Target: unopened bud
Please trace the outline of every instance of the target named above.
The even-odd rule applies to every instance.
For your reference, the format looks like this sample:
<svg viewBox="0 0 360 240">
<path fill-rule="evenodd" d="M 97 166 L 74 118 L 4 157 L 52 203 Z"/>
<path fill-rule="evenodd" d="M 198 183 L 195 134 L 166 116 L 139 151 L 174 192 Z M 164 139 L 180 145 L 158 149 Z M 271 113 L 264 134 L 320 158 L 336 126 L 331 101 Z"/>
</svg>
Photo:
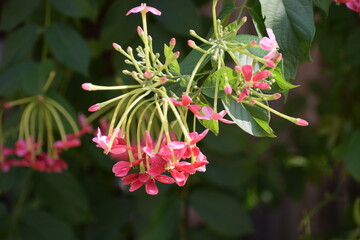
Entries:
<svg viewBox="0 0 360 240">
<path fill-rule="evenodd" d="M 93 112 L 97 111 L 102 107 L 98 104 L 94 104 L 96 105 L 92 105 L 92 106 L 88 108 L 88 111 Z"/>
<path fill-rule="evenodd" d="M 83 83 L 81 86 L 83 90 L 90 91 L 91 91 L 92 85 L 91 83 Z"/>
<path fill-rule="evenodd" d="M 193 30 L 189 30 L 189 34 L 192 35 L 196 35 L 196 32 Z"/>
<path fill-rule="evenodd" d="M 113 48 L 117 51 L 120 51 L 121 48 L 120 45 L 116 44 L 118 43 L 114 43 L 112 44 Z"/>
<path fill-rule="evenodd" d="M 165 77 L 161 77 L 160 80 L 162 83 L 166 83 L 168 79 Z"/>
<path fill-rule="evenodd" d="M 274 62 L 275 61 L 269 60 L 268 59 L 265 63 L 266 66 L 270 68 L 274 68 L 276 66 Z"/>
<path fill-rule="evenodd" d="M 140 36 L 144 34 L 142 33 L 144 33 L 142 28 L 139 26 L 137 28 L 137 32 L 139 36 L 140 34 Z"/>
<path fill-rule="evenodd" d="M 153 75 L 149 72 L 148 71 L 144 72 L 144 77 L 147 78 L 151 78 L 152 76 Z"/>
<path fill-rule="evenodd" d="M 234 67 L 234 69 L 235 71 L 241 73 L 242 71 L 241 72 L 241 67 L 237 65 Z"/>
<path fill-rule="evenodd" d="M 279 93 L 275 93 L 273 96 L 276 101 L 278 99 L 281 98 L 282 95 Z"/>
<path fill-rule="evenodd" d="M 230 85 L 228 84 L 226 84 L 224 88 L 224 92 L 228 95 L 230 95 L 232 93 L 232 89 Z"/>
<path fill-rule="evenodd" d="M 168 43 L 172 46 L 175 46 L 176 44 L 176 39 L 175 38 L 171 38 L 170 43 Z"/>
<path fill-rule="evenodd" d="M 12 107 L 12 106 L 11 102 L 6 102 L 3 104 L 4 108 L 8 108 L 7 109 Z"/>
<path fill-rule="evenodd" d="M 257 43 L 257 41 L 253 40 L 255 41 L 251 41 L 250 44 L 252 46 L 256 45 Z"/>
<path fill-rule="evenodd" d="M 127 52 L 129 53 L 133 52 L 133 50 L 129 45 L 127 48 Z"/>
<path fill-rule="evenodd" d="M 309 124 L 306 120 L 298 118 L 297 118 L 295 123 L 300 126 L 308 126 Z"/>
<path fill-rule="evenodd" d="M 188 40 L 188 46 L 193 48 L 194 47 L 196 46 L 196 43 L 192 40 Z"/>
<path fill-rule="evenodd" d="M 280 62 L 282 58 L 282 54 L 280 52 L 275 58 L 274 60 L 277 62 Z"/>
<path fill-rule="evenodd" d="M 180 52 L 178 51 L 174 53 L 174 54 L 177 59 L 180 55 Z"/>
</svg>

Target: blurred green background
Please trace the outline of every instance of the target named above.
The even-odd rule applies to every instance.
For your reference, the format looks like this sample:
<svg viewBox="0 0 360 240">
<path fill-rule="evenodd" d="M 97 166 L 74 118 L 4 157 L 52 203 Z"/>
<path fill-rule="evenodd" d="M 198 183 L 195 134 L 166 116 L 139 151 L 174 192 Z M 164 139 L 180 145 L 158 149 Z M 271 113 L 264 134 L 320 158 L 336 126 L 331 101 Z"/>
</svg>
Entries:
<svg viewBox="0 0 360 240">
<path fill-rule="evenodd" d="M 294 84 L 302 85 L 289 93 L 286 102 L 279 100 L 271 106 L 289 115 L 300 116 L 311 123 L 308 127 L 298 127 L 277 117 L 273 118 L 271 124 L 278 138 L 253 138 L 235 126 L 221 125 L 219 137 L 209 134 L 200 144 L 208 159 L 207 171 L 190 177 L 185 187 L 161 185 L 158 196 L 147 196 L 142 189 L 132 193 L 123 189 L 111 171 L 114 162 L 95 147 L 89 134 L 83 138 L 81 147 L 67 151 L 63 156 L 69 164 L 69 170 L 60 174 L 35 173 L 29 169 L 15 168 L 6 173 L 0 172 L 0 239 L 43 240 L 104 240 L 127 239 L 145 240 L 210 239 L 279 240 L 305 239 L 312 240 L 343 240 L 360 238 L 360 124 L 360 102 L 357 98 L 360 90 L 360 16 L 343 5 L 337 6 L 329 1 L 313 0 L 330 9 L 315 8 L 316 33 L 312 54 L 313 62 L 300 64 Z M 0 45 L 0 101 L 4 102 L 39 93 L 50 71 L 55 70 L 57 74 L 51 90 L 67 105 L 75 117 L 77 112 L 85 112 L 90 105 L 110 96 L 82 91 L 80 87 L 83 82 L 111 85 L 123 77 L 124 59 L 110 46 L 114 41 L 124 47 L 139 45 L 135 28 L 141 23 L 138 15 L 124 16 L 130 8 L 139 5 L 142 1 L 107 0 L 8 0 L 1 2 Z M 180 61 L 190 50 L 186 43 L 190 37 L 187 30 L 192 29 L 204 36 L 210 29 L 209 0 L 155 0 L 146 2 L 162 11 L 162 17 L 150 16 L 150 33 L 159 52 L 172 36 L 177 38 L 176 50 L 181 52 Z M 19 115 L 16 109 L 4 115 L 4 129 L 13 129 Z M 247 21 L 244 32 L 255 33 L 252 21 Z"/>
</svg>

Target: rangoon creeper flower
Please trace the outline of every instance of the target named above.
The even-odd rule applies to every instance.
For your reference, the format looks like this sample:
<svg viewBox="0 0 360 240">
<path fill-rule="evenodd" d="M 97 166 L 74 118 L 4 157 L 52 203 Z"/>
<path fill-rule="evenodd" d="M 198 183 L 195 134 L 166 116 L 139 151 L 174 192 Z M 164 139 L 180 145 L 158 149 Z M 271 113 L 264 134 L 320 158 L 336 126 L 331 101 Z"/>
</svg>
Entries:
<svg viewBox="0 0 360 240">
<path fill-rule="evenodd" d="M 254 87 L 257 88 L 263 89 L 267 89 L 271 86 L 268 83 L 264 82 L 258 82 L 268 77 L 270 75 L 270 71 L 266 70 L 264 70 L 254 75 L 253 74 L 253 69 L 252 65 L 243 65 L 242 67 L 236 66 L 235 65 L 235 70 L 238 72 L 242 73 L 246 82 L 245 84 L 245 88 L 241 91 L 239 98 L 238 97 L 237 102 L 240 102 L 250 95 L 250 88 Z"/>
<path fill-rule="evenodd" d="M 141 6 L 135 7 L 129 10 L 126 14 L 126 16 L 127 16 L 132 13 L 136 13 L 145 12 L 145 13 L 150 12 L 154 14 L 155 15 L 161 16 L 161 12 L 155 8 L 153 7 L 148 6 L 144 3 L 142 3 Z"/>
<path fill-rule="evenodd" d="M 264 37 L 260 40 L 259 44 L 261 48 L 265 50 L 270 51 L 264 58 L 265 59 L 270 59 L 274 58 L 275 55 L 277 50 L 279 49 L 279 46 L 277 42 L 274 34 L 272 29 L 271 28 L 267 28 L 266 30 L 269 37 Z"/>
</svg>

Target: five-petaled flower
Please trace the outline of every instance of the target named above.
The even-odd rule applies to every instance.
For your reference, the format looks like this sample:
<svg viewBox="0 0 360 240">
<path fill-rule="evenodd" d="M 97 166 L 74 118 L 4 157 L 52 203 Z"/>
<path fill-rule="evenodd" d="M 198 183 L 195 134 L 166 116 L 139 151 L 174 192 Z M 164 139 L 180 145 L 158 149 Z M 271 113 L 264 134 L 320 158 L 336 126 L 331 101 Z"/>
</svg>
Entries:
<svg viewBox="0 0 360 240">
<path fill-rule="evenodd" d="M 126 14 L 126 16 L 127 16 L 132 13 L 136 13 L 145 12 L 145 13 L 150 12 L 154 14 L 155 15 L 159 15 L 160 17 L 161 13 L 161 12 L 155 8 L 153 7 L 148 6 L 144 3 L 143 2 L 140 6 L 136 7 L 133 8 L 129 10 Z"/>
<path fill-rule="evenodd" d="M 274 34 L 272 29 L 271 28 L 267 28 L 266 30 L 269 37 L 264 37 L 260 40 L 259 44 L 261 48 L 265 50 L 270 51 L 264 58 L 265 59 L 273 59 L 277 50 L 279 49 L 279 46 L 277 42 Z"/>
<path fill-rule="evenodd" d="M 236 100 L 239 102 L 243 100 L 246 97 L 250 95 L 250 88 L 253 87 L 261 89 L 267 89 L 271 86 L 267 83 L 265 82 L 261 82 L 259 81 L 264 79 L 270 75 L 270 71 L 266 70 L 260 71 L 260 72 L 253 75 L 253 69 L 252 65 L 243 65 L 242 67 L 236 66 L 235 65 L 235 70 L 238 72 L 242 73 L 246 82 L 244 88 L 241 92 L 239 98 Z"/>
</svg>

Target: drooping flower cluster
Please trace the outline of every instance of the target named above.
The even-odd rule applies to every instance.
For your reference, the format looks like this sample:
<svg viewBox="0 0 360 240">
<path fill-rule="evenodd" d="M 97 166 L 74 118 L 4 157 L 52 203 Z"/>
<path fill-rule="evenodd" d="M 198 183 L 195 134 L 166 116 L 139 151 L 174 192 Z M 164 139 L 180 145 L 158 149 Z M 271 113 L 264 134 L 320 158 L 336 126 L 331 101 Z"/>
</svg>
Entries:
<svg viewBox="0 0 360 240">
<path fill-rule="evenodd" d="M 66 109 L 55 100 L 42 94 L 38 95 L 4 103 L 4 110 L 1 110 L 0 112 L 10 108 L 20 106 L 13 111 L 22 111 L 22 115 L 20 120 L 18 132 L 18 138 L 13 147 L 4 145 L 5 133 L 2 128 L 2 114 L 0 114 L 0 170 L 5 172 L 10 170 L 13 167 L 28 167 L 40 172 L 61 172 L 67 169 L 68 165 L 60 156 L 63 151 L 69 148 L 80 146 L 80 137 L 86 133 L 92 132 L 92 127 L 87 123 L 84 115 L 79 114 L 79 120 L 81 128 L 79 131 L 76 123 Z M 48 87 L 54 77 L 54 73 L 51 73 L 47 83 L 43 89 L 43 93 L 45 94 Z M 71 126 L 72 132 L 69 133 L 65 126 L 67 124 Z M 58 135 L 61 137 L 56 141 Z M 64 121 L 66 118 L 66 124 Z"/>
<path fill-rule="evenodd" d="M 102 135 L 100 128 L 98 131 L 97 136 L 92 139 L 98 147 L 110 152 L 112 158 L 117 161 L 112 170 L 116 177 L 121 177 L 123 185 L 130 185 L 129 191 L 134 191 L 145 185 L 146 192 L 151 195 L 155 195 L 159 192 L 155 182 L 157 181 L 168 184 L 176 183 L 178 186 L 182 186 L 186 183 L 188 176 L 198 171 L 205 172 L 205 166 L 208 162 L 205 155 L 201 153 L 200 149 L 195 144 L 207 135 L 208 129 L 200 134 L 193 132 L 189 134 L 190 138 L 190 142 L 176 141 L 175 136 L 168 141 L 165 136 L 160 136 L 155 142 L 150 135 L 149 132 L 145 131 L 145 139 L 140 146 L 136 145 L 128 146 L 120 131 L 110 147 L 111 136 Z"/>
<path fill-rule="evenodd" d="M 272 79 L 272 73 L 282 59 L 282 54 L 278 53 L 279 47 L 272 29 L 267 29 L 268 36 L 247 43 L 239 42 L 234 39 L 239 29 L 245 23 L 246 17 L 231 27 L 223 27 L 220 20 L 215 19 L 215 10 L 217 1 L 213 1 L 214 29 L 214 37 L 208 40 L 198 36 L 194 30 L 190 30 L 190 35 L 197 38 L 205 44 L 206 48 L 201 48 L 192 40 L 188 41 L 188 46 L 204 54 L 197 61 L 190 75 L 182 73 L 178 62 L 179 52 L 174 52 L 176 41 L 173 37 L 164 48 L 164 63 L 160 59 L 160 53 L 154 53 L 152 45 L 152 37 L 148 34 L 146 14 L 150 13 L 160 16 L 161 11 L 143 4 L 128 11 L 126 15 L 133 13 L 141 13 L 143 27 L 137 26 L 137 32 L 144 45 L 136 47 L 136 55 L 130 46 L 125 50 L 115 42 L 112 46 L 126 58 L 125 63 L 131 66 L 134 70 L 123 70 L 124 74 L 132 77 L 135 83 L 131 85 L 109 86 L 101 86 L 90 83 L 82 83 L 82 88 L 87 91 L 112 90 L 122 90 L 122 94 L 106 101 L 92 105 L 88 110 L 98 117 L 103 112 L 108 113 L 108 123 L 103 121 L 93 140 L 104 152 L 117 161 L 112 169 L 115 176 L 120 177 L 123 185 L 130 185 L 130 191 L 134 191 L 143 186 L 148 194 L 153 195 L 158 193 L 156 181 L 168 184 L 175 183 L 179 186 L 184 186 L 189 176 L 199 171 L 204 173 L 207 159 L 196 144 L 207 135 L 210 130 L 217 135 L 219 122 L 230 124 L 237 124 L 233 116 L 229 114 L 233 121 L 224 118 L 229 111 L 218 106 L 218 101 L 228 102 L 229 98 L 236 100 L 235 104 L 253 104 L 272 112 L 299 125 L 306 126 L 307 121 L 297 118 L 293 118 L 280 113 L 267 106 L 266 101 L 280 99 L 281 93 L 261 92 L 270 90 L 276 80 Z M 234 70 L 226 66 L 224 59 L 225 52 L 237 63 Z M 261 56 L 253 55 L 249 49 L 260 48 L 265 53 Z M 212 68 L 204 73 L 200 69 L 210 61 Z M 243 62 L 239 56 L 246 56 L 253 60 L 253 63 Z M 206 128 L 200 134 L 197 129 L 197 121 Z M 209 103 L 209 99 L 213 99 L 213 104 Z"/>
</svg>

